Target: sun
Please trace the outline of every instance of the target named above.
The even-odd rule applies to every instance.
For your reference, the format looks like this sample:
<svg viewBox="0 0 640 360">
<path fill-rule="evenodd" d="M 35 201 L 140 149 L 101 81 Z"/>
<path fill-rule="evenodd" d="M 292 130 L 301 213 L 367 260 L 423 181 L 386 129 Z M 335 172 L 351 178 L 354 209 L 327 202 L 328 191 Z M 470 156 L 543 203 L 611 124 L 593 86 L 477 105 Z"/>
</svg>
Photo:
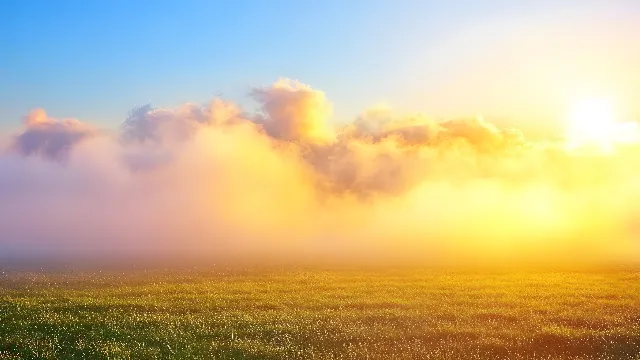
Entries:
<svg viewBox="0 0 640 360">
<path fill-rule="evenodd" d="M 636 122 L 620 122 L 617 114 L 610 99 L 604 98 L 585 98 L 574 102 L 571 107 L 568 117 L 568 123 L 567 144 L 570 149 L 586 148 L 599 150 L 604 153 L 608 153 L 613 152 L 616 144 L 634 142 L 638 141 L 638 127 Z"/>
</svg>

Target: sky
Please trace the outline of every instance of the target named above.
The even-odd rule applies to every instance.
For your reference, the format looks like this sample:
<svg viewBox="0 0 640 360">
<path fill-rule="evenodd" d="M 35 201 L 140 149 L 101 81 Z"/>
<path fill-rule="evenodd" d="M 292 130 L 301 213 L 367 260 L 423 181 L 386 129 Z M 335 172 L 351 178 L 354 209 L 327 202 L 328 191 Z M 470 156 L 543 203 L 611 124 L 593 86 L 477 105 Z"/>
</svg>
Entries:
<svg viewBox="0 0 640 360">
<path fill-rule="evenodd" d="M 29 1 L 6 2 L 0 14 L 0 126 L 6 129 L 19 122 L 30 109 L 41 107 L 58 117 L 75 117 L 111 127 L 117 127 L 132 108 L 149 102 L 156 106 L 171 106 L 188 101 L 203 103 L 220 94 L 250 108 L 255 105 L 248 95 L 252 87 L 268 84 L 281 77 L 293 78 L 324 90 L 334 103 L 334 121 L 351 121 L 365 108 L 382 103 L 408 111 L 417 111 L 441 118 L 482 114 L 498 120 L 534 124 L 529 131 L 555 127 L 569 98 L 583 91 L 613 93 L 629 117 L 639 114 L 637 95 L 640 90 L 640 73 L 632 71 L 640 60 L 640 3 L 632 0 L 579 0 L 522 2 L 504 1 L 304 1 L 122 1 Z"/>
<path fill-rule="evenodd" d="M 640 198 L 640 71 L 640 2 L 631 0 L 499 1 L 168 1 L 24 1 L 0 4 L 0 259 L 29 256 L 98 256 L 271 257 L 288 260 L 402 261 L 515 264 L 550 262 L 568 263 L 637 262 L 640 256 L 640 204 L 628 200 Z"/>
</svg>

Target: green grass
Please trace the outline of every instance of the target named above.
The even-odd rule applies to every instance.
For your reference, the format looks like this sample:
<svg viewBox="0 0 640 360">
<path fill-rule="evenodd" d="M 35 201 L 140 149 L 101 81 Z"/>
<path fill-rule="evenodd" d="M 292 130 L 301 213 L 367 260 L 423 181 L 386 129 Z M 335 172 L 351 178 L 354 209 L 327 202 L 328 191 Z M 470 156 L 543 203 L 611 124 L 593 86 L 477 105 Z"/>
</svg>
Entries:
<svg viewBox="0 0 640 360">
<path fill-rule="evenodd" d="M 592 273 L 549 272 L 493 273 L 450 272 L 421 270 L 373 271 L 269 270 L 240 272 L 160 272 L 116 274 L 45 274 L 25 273 L 5 274 L 0 279 L 0 359 L 32 359 L 39 358 L 84 359 L 93 358 L 136 359 L 182 358 L 190 359 L 438 359 L 640 359 L 640 272 L 627 271 Z"/>
</svg>

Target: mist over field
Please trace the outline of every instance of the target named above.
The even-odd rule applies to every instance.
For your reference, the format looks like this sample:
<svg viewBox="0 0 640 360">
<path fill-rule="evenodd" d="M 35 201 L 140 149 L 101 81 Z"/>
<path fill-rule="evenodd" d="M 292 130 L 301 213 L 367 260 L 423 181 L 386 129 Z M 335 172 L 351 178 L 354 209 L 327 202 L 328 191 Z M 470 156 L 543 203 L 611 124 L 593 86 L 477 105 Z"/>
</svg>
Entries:
<svg viewBox="0 0 640 360">
<path fill-rule="evenodd" d="M 259 106 L 257 113 L 248 113 L 234 103 L 217 98 L 205 105 L 185 104 L 176 108 L 140 107 L 131 111 L 121 128 L 109 131 L 92 125 L 90 119 L 59 119 L 39 108 L 25 115 L 22 127 L 0 137 L 4 148 L 0 160 L 0 251 L 9 259 L 67 257 L 113 259 L 131 258 L 276 259 L 289 262 L 330 261 L 389 263 L 414 260 L 429 264 L 609 263 L 628 263 L 639 257 L 640 217 L 640 187 L 640 148 L 636 143 L 618 144 L 609 152 L 569 149 L 563 141 L 532 140 L 516 128 L 502 128 L 481 117 L 437 121 L 422 114 L 401 115 L 383 106 L 372 107 L 348 124 L 331 122 L 332 105 L 323 92 L 294 80 L 282 79 L 270 86 L 254 88 L 250 93 Z"/>
</svg>

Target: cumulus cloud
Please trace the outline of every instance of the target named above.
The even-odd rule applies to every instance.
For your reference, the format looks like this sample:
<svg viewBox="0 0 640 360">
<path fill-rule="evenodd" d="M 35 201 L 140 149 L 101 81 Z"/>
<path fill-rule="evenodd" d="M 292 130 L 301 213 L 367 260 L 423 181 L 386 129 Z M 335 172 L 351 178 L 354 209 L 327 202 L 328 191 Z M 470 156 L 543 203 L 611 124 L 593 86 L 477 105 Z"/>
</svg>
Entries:
<svg viewBox="0 0 640 360">
<path fill-rule="evenodd" d="M 74 145 L 83 140 L 96 134 L 96 130 L 91 126 L 74 119 L 66 119 L 58 120 L 47 116 L 46 112 L 42 109 L 35 109 L 28 114 L 24 119 L 24 129 L 22 133 L 16 137 L 13 143 L 12 149 L 24 155 L 41 155 L 53 159 L 63 159 Z"/>
<path fill-rule="evenodd" d="M 262 106 L 264 113 L 261 120 L 267 133 L 275 138 L 289 141 L 328 142 L 335 136 L 328 121 L 332 109 L 323 92 L 313 89 L 309 86 L 296 81 L 281 79 L 270 87 L 254 89 L 253 96 Z"/>
<path fill-rule="evenodd" d="M 186 104 L 175 109 L 134 108 L 115 137 L 75 120 L 53 120 L 40 110 L 28 115 L 24 131 L 11 144 L 12 151 L 0 156 L 0 229 L 0 247 L 5 253 L 170 255 L 201 256 L 278 257 L 298 260 L 321 259 L 365 260 L 418 259 L 435 263 L 445 261 L 470 262 L 575 261 L 620 260 L 638 255 L 637 233 L 640 222 L 640 208 L 627 200 L 640 196 L 640 178 L 633 170 L 640 162 L 640 149 L 632 145 L 606 156 L 577 156 L 564 150 L 562 144 L 533 142 L 516 129 L 502 129 L 481 118 L 440 121 L 421 115 L 398 116 L 388 108 L 376 107 L 366 111 L 348 125 L 336 126 L 330 121 L 331 105 L 322 92 L 295 81 L 279 80 L 273 86 L 254 89 L 252 94 L 261 107 L 258 114 L 245 114 L 238 105 L 218 98 L 206 105 Z"/>
</svg>

